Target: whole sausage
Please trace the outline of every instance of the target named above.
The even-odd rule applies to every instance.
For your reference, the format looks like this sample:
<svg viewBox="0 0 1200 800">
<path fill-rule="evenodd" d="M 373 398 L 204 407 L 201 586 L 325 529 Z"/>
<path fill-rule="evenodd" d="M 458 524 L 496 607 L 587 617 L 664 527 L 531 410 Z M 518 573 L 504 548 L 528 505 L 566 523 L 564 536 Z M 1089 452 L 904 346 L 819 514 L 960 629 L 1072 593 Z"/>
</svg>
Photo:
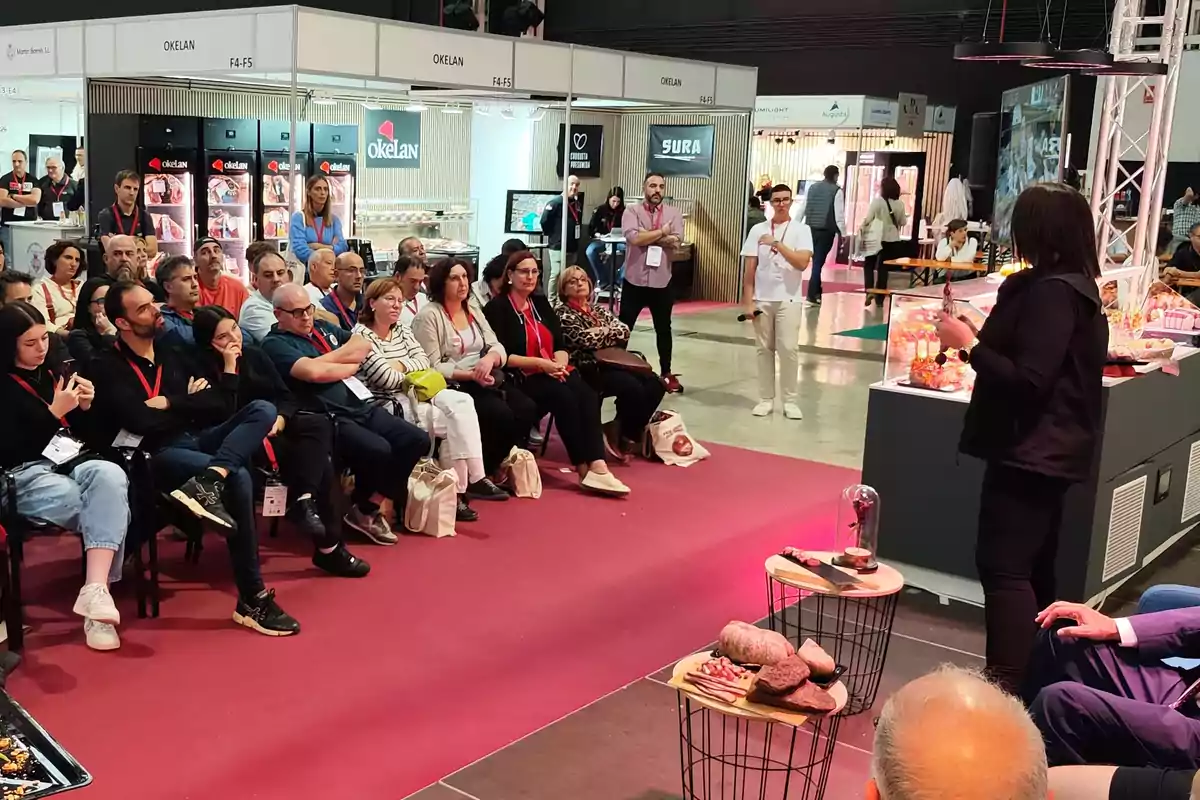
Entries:
<svg viewBox="0 0 1200 800">
<path fill-rule="evenodd" d="M 720 652 L 737 662 L 767 666 L 774 664 L 794 654 L 794 647 L 779 633 L 761 629 L 742 621 L 732 621 L 722 629 L 718 640 Z"/>
</svg>

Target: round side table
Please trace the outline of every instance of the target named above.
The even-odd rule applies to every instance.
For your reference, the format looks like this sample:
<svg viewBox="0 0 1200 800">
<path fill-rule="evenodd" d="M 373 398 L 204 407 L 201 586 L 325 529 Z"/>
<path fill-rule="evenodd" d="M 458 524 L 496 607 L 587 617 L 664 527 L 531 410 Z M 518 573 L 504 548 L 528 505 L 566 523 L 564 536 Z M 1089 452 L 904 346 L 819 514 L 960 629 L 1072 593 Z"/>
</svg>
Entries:
<svg viewBox="0 0 1200 800">
<path fill-rule="evenodd" d="M 683 677 L 711 657 L 707 651 L 687 657 L 675 666 L 670 684 L 680 693 L 679 709 L 682 795 L 684 800 L 820 800 L 826 791 L 841 713 L 847 699 L 846 688 L 839 682 L 829 689 L 839 707 L 829 715 L 813 716 L 747 703 L 728 704 L 702 694 Z"/>
<path fill-rule="evenodd" d="M 842 570 L 862 581 L 863 586 L 839 591 L 834 585 L 779 555 L 772 555 L 765 563 L 769 604 L 769 625 L 772 630 L 782 633 L 798 650 L 806 639 L 812 638 L 846 670 L 842 677 L 850 696 L 844 712 L 847 716 L 861 713 L 873 707 L 886 659 L 899 593 L 904 584 L 901 573 L 881 562 L 876 573 L 861 575 L 850 570 Z M 810 553 L 828 564 L 834 554 L 826 552 Z"/>
</svg>

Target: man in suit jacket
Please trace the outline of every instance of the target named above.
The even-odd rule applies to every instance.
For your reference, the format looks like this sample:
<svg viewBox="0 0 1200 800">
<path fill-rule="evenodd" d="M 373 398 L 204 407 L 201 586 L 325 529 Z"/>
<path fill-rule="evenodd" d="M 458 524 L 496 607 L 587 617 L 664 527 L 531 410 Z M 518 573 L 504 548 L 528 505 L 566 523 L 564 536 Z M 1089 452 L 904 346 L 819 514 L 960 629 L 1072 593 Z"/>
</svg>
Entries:
<svg viewBox="0 0 1200 800">
<path fill-rule="evenodd" d="M 1029 667 L 1025 697 L 1033 717 L 1045 737 L 1049 764 L 1099 764 L 1194 769 L 1200 761 L 1200 710 L 1193 695 L 1180 701 L 1200 676 L 1199 662 L 1181 661 L 1200 657 L 1200 607 L 1162 611 L 1114 619 L 1081 604 L 1055 602 L 1036 617 L 1043 629 Z"/>
</svg>

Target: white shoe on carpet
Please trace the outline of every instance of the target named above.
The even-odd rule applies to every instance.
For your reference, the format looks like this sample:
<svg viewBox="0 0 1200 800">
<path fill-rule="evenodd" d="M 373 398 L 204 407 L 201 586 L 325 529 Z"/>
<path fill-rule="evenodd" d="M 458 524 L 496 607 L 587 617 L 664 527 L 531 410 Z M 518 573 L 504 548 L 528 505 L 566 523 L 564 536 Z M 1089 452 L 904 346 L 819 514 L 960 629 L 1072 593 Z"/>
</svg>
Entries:
<svg viewBox="0 0 1200 800">
<path fill-rule="evenodd" d="M 798 420 L 803 420 L 803 415 L 801 409 L 796 403 L 789 403 L 784 403 L 784 414 L 787 419 Z"/>
<path fill-rule="evenodd" d="M 74 613 L 87 619 L 112 625 L 120 624 L 120 615 L 108 589 L 104 584 L 86 584 L 80 591 L 73 609 Z"/>
<path fill-rule="evenodd" d="M 109 624 L 86 618 L 84 625 L 87 646 L 92 649 L 100 651 L 108 651 L 118 649 L 120 645 L 120 640 L 115 628 Z"/>
<path fill-rule="evenodd" d="M 768 416 L 773 412 L 774 404 L 772 400 L 762 400 L 754 406 L 752 410 L 752 414 L 757 417 L 763 417 Z"/>
<path fill-rule="evenodd" d="M 583 487 L 598 493 L 612 495 L 627 495 L 630 491 L 629 487 L 619 480 L 611 473 L 602 473 L 591 471 L 580 481 Z"/>
</svg>

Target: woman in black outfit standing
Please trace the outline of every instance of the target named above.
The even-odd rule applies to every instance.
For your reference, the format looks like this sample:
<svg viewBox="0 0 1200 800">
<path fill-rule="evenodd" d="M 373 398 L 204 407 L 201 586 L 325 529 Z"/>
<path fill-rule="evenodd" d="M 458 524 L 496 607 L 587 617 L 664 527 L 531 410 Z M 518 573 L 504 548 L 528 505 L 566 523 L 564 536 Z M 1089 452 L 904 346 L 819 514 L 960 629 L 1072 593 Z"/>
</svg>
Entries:
<svg viewBox="0 0 1200 800">
<path fill-rule="evenodd" d="M 1000 288 L 994 308 L 968 357 L 977 376 L 960 443 L 960 451 L 987 461 L 980 501 L 976 562 L 985 597 L 987 671 L 1007 691 L 1017 694 L 1036 635 L 1035 614 L 1056 600 L 1055 563 L 1065 495 L 1070 485 L 1088 478 L 1101 423 L 1102 379 L 1109 335 L 1096 281 L 1100 274 L 1091 211 L 1082 195 L 1064 184 L 1037 184 L 1024 190 L 1013 208 L 1011 225 L 1014 250 L 1033 267 L 1010 276 Z M 937 329 L 945 347 L 967 348 L 977 336 L 964 321 L 942 313 Z"/>
</svg>

